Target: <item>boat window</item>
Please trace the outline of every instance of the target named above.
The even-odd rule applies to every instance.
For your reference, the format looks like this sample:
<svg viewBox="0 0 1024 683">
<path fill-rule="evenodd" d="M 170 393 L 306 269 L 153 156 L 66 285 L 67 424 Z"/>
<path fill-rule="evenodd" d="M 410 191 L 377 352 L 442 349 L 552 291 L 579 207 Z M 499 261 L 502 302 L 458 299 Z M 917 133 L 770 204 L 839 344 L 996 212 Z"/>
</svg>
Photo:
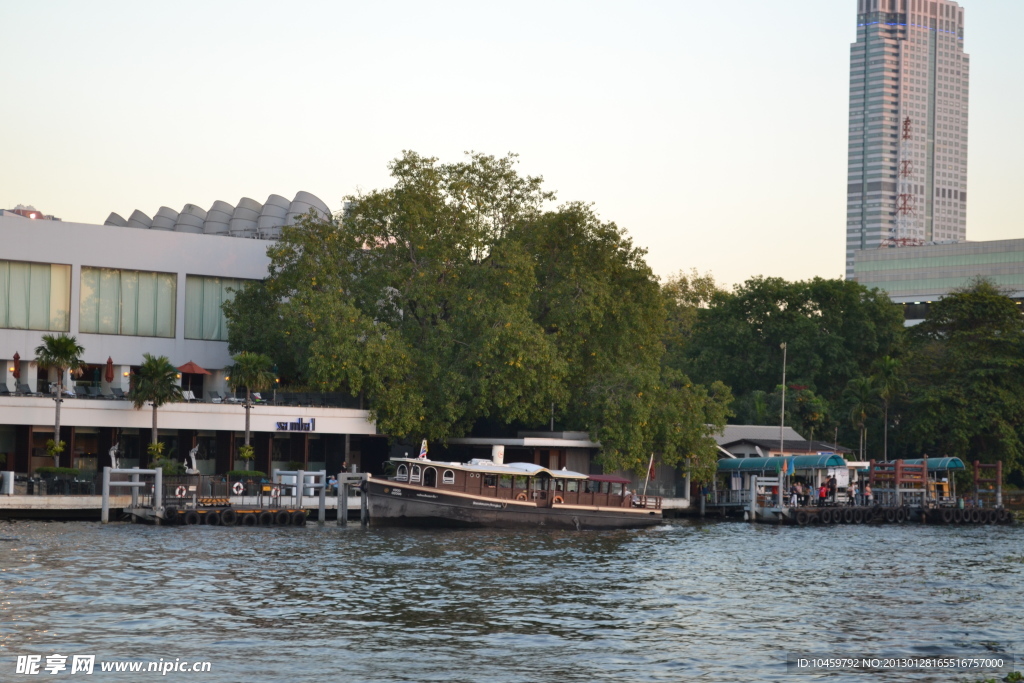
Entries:
<svg viewBox="0 0 1024 683">
<path fill-rule="evenodd" d="M 579 482 L 576 480 L 571 480 L 566 483 L 566 491 L 571 493 L 575 493 L 579 491 Z"/>
<path fill-rule="evenodd" d="M 514 487 L 517 489 L 528 489 L 528 478 L 525 476 L 514 476 Z"/>
<path fill-rule="evenodd" d="M 398 466 L 396 473 L 395 479 L 399 481 L 406 481 L 408 478 L 408 470 L 405 464 Z"/>
<path fill-rule="evenodd" d="M 533 477 L 533 484 L 532 489 L 540 491 L 548 490 L 548 478 L 544 477 Z"/>
<path fill-rule="evenodd" d="M 419 465 L 414 465 L 411 469 L 410 482 L 419 482 L 421 477 L 421 469 Z"/>
<path fill-rule="evenodd" d="M 484 485 L 488 487 L 495 487 L 496 483 L 497 475 L 491 474 L 484 474 Z"/>
<path fill-rule="evenodd" d="M 446 485 L 454 485 L 455 481 L 455 475 L 454 471 L 450 470 L 446 470 L 443 474 L 442 483 Z"/>
<path fill-rule="evenodd" d="M 506 489 L 510 489 L 512 486 L 512 475 L 499 475 L 499 484 L 500 488 Z"/>
<path fill-rule="evenodd" d="M 609 493 L 609 482 L 601 482 L 600 485 L 600 493 L 605 494 Z"/>
<path fill-rule="evenodd" d="M 600 482 L 589 480 L 586 483 L 586 493 L 597 493 L 599 490 Z"/>
<path fill-rule="evenodd" d="M 560 479 L 552 479 L 552 490 L 564 491 L 564 481 Z"/>
<path fill-rule="evenodd" d="M 622 483 L 611 483 L 611 493 L 617 495 L 622 495 Z"/>
<path fill-rule="evenodd" d="M 423 482 L 424 486 L 431 487 L 437 487 L 437 472 L 435 467 L 429 467 L 424 470 L 423 476 Z"/>
</svg>

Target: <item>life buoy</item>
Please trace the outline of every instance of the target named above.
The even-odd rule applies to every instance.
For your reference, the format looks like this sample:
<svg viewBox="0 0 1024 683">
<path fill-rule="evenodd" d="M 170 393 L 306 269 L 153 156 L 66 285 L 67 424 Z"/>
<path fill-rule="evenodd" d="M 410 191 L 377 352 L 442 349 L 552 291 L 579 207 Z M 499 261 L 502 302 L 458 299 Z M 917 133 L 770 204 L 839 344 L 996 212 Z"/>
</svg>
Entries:
<svg viewBox="0 0 1024 683">
<path fill-rule="evenodd" d="M 552 500 L 553 503 L 561 504 L 564 503 L 564 499 L 560 496 L 554 496 Z"/>
<path fill-rule="evenodd" d="M 275 515 L 275 524 L 281 526 L 286 526 L 290 524 L 291 520 L 291 514 L 286 510 L 279 510 Z"/>
<path fill-rule="evenodd" d="M 175 490 L 175 494 L 177 498 L 183 498 L 187 495 L 187 490 L 185 486 L 179 485 Z"/>
<path fill-rule="evenodd" d="M 522 501 L 526 501 L 527 499 L 527 495 L 525 492 L 521 492 L 516 496 L 516 500 Z"/>
<path fill-rule="evenodd" d="M 276 498 L 280 496 L 280 488 L 275 486 L 271 490 L 271 497 Z"/>
<path fill-rule="evenodd" d="M 238 516 L 236 512 L 232 509 L 228 509 L 221 513 L 221 523 L 226 526 L 232 526 L 236 524 L 238 520 Z"/>
<path fill-rule="evenodd" d="M 233 491 L 235 495 L 241 495 L 244 491 L 244 487 L 243 483 L 239 481 L 234 483 L 232 487 L 232 491 Z"/>
</svg>

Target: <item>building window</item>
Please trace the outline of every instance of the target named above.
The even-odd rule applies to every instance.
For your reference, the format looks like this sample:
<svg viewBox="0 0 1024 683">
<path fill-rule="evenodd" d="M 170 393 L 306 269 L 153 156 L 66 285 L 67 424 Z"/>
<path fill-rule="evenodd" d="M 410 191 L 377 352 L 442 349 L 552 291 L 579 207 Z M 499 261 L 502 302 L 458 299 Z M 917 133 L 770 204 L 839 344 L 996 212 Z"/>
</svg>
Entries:
<svg viewBox="0 0 1024 683">
<path fill-rule="evenodd" d="M 79 332 L 88 333 L 173 338 L 175 333 L 176 278 L 175 274 L 101 268 L 83 267 L 81 273 L 80 314 Z"/>
<path fill-rule="evenodd" d="M 0 260 L 0 328 L 68 332 L 69 326 L 71 266 L 67 265 L 47 264 Z"/>
<path fill-rule="evenodd" d="M 244 285 L 245 281 L 237 279 L 188 275 L 186 279 L 185 312 L 185 338 L 206 340 L 227 341 L 228 337 L 227 322 L 222 309 L 222 304 L 232 300 L 239 289 Z"/>
</svg>

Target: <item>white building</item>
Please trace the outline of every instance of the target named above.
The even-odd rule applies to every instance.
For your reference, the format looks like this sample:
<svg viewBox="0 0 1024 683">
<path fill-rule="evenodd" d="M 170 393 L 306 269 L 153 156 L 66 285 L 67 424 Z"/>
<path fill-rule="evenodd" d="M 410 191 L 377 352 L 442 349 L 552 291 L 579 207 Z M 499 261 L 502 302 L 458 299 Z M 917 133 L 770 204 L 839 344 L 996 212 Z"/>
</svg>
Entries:
<svg viewBox="0 0 1024 683">
<path fill-rule="evenodd" d="M 113 399 L 117 391 L 129 392 L 132 368 L 142 363 L 144 353 L 167 356 L 176 367 L 192 361 L 212 374 L 183 375 L 182 382 L 201 402 L 176 404 L 159 409 L 160 438 L 181 458 L 198 445 L 201 470 L 208 474 L 241 467 L 235 458 L 245 424 L 242 406 L 213 400 L 230 395 L 224 369 L 231 364 L 221 303 L 247 282 L 266 277 L 268 240 L 310 208 L 327 214 L 327 205 L 305 192 L 290 201 L 274 195 L 263 205 L 244 199 L 236 207 L 217 201 L 208 212 L 189 204 L 179 213 L 163 206 L 152 220 L 137 210 L 127 222 L 112 214 L 105 226 L 36 219 L 0 210 L 0 417 L 0 456 L 7 456 L 4 468 L 26 473 L 53 460 L 42 456 L 46 441 L 53 437 L 55 371 L 37 368 L 34 351 L 44 334 L 69 333 L 84 347 L 85 373 L 65 381 L 81 398 L 67 398 L 62 405 L 62 439 L 70 445 L 60 464 L 92 469 L 108 464 L 108 448 L 120 442 L 123 464 L 144 464 L 151 420 L 150 410 L 134 411 L 129 401 Z M 359 464 L 363 457 L 386 459 L 386 445 L 356 398 L 305 394 L 290 397 L 289 406 L 269 402 L 253 409 L 255 468 L 264 471 L 298 461 L 310 469 L 338 469 L 342 462 Z M 113 366 L 113 379 L 108 381 L 108 358 Z"/>
<path fill-rule="evenodd" d="M 854 276 L 854 251 L 879 247 L 886 240 L 903 239 L 919 243 L 958 241 L 966 239 L 969 56 L 963 52 L 964 10 L 951 0 L 857 0 L 858 17 L 857 40 L 851 47 L 846 274 L 848 280 Z"/>
</svg>

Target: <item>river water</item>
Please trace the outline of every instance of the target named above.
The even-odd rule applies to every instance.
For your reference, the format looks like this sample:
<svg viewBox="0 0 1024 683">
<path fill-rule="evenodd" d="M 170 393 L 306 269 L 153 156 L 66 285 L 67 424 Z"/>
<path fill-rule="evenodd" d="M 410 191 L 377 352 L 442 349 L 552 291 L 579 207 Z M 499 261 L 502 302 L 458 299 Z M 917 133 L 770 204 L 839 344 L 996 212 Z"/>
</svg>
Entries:
<svg viewBox="0 0 1024 683">
<path fill-rule="evenodd" d="M 889 673 L 792 674 L 786 671 L 786 653 L 907 655 L 1024 652 L 1024 527 L 846 526 L 797 528 L 727 522 L 675 521 L 641 531 L 583 532 L 470 530 L 448 531 L 335 527 L 280 528 L 154 527 L 124 524 L 21 522 L 0 524 L 0 681 L 56 680 L 307 681 L 657 681 L 978 680 L 984 676 Z M 95 654 L 95 675 L 61 674 L 16 675 L 17 655 L 52 655 Z M 99 673 L 100 662 L 160 661 L 211 662 L 208 673 Z"/>
</svg>

